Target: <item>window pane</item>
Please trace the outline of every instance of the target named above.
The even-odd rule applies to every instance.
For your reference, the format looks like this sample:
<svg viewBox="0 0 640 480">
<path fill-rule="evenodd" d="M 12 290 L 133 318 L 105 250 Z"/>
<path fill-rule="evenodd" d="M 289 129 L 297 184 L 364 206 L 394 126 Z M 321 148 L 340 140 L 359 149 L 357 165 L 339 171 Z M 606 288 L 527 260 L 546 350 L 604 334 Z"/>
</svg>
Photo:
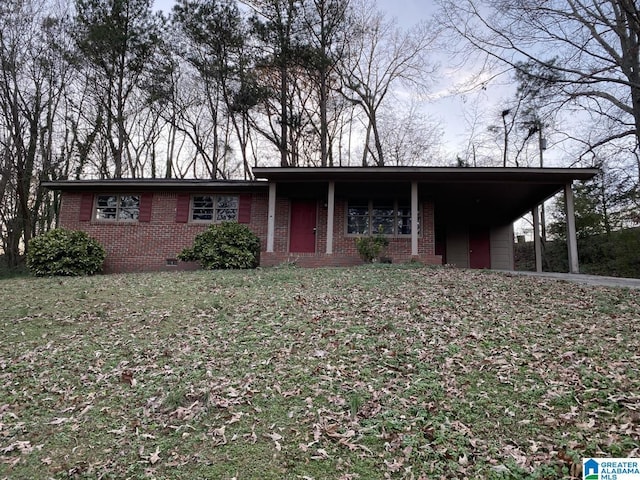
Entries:
<svg viewBox="0 0 640 480">
<path fill-rule="evenodd" d="M 411 234 L 411 210 L 410 206 L 400 205 L 398 209 L 397 227 L 397 231 L 399 235 L 407 235 Z"/>
<path fill-rule="evenodd" d="M 136 195 L 98 195 L 96 205 L 96 219 L 103 220 L 116 220 L 118 221 L 137 220 L 139 216 L 140 202 L 140 196 Z"/>
<path fill-rule="evenodd" d="M 238 209 L 238 197 L 234 196 L 218 196 L 217 199 L 217 209 Z"/>
<path fill-rule="evenodd" d="M 211 196 L 197 196 L 193 198 L 193 205 L 192 220 L 207 220 L 211 221 L 213 218 L 213 214 L 214 198 Z"/>
<path fill-rule="evenodd" d="M 139 213 L 139 206 L 140 200 L 139 196 L 134 196 L 129 195 L 125 196 L 120 196 L 120 210 L 118 216 L 119 219 L 125 220 L 129 220 L 138 219 Z"/>
<path fill-rule="evenodd" d="M 394 215 L 394 210 L 393 206 L 387 207 L 389 206 L 382 206 L 378 207 L 374 206 L 372 212 L 372 216 L 375 217 L 393 217 Z"/>
<path fill-rule="evenodd" d="M 347 234 L 354 234 L 369 235 L 369 215 L 366 216 L 348 216 Z"/>
<path fill-rule="evenodd" d="M 355 205 L 349 204 L 348 209 L 348 216 L 368 216 L 368 207 L 367 205 L 361 206 L 363 205 Z"/>
<path fill-rule="evenodd" d="M 372 234 L 377 234 L 390 235 L 394 233 L 394 217 L 372 217 Z"/>
<path fill-rule="evenodd" d="M 406 204 L 400 204 L 398 211 L 398 219 L 397 217 L 398 224 L 398 228 L 397 230 L 399 235 L 410 235 L 412 227 L 411 218 L 411 207 Z M 418 233 L 419 231 L 419 219 L 420 215 L 418 213 Z"/>
<path fill-rule="evenodd" d="M 233 221 L 237 220 L 237 209 L 221 209 L 216 211 L 216 221 Z"/>
<path fill-rule="evenodd" d="M 409 217 L 398 217 L 398 234 L 401 235 L 410 235 L 411 233 L 411 218 Z"/>
<path fill-rule="evenodd" d="M 394 233 L 395 221 L 395 210 L 392 202 L 374 202 L 372 212 L 372 234 L 383 234 L 388 235 Z"/>
<path fill-rule="evenodd" d="M 237 196 L 218 196 L 216 206 L 216 221 L 220 222 L 227 221 L 233 221 L 237 220 L 238 216 L 238 208 L 239 200 Z"/>
<path fill-rule="evenodd" d="M 367 235 L 370 233 L 369 226 L 369 219 L 370 221 L 368 202 L 359 200 L 355 201 L 349 202 L 347 212 L 347 233 L 352 234 Z"/>
<path fill-rule="evenodd" d="M 97 197 L 97 212 L 96 219 L 117 219 L 117 204 L 118 206 L 117 196 L 110 196 L 102 195 Z"/>
</svg>

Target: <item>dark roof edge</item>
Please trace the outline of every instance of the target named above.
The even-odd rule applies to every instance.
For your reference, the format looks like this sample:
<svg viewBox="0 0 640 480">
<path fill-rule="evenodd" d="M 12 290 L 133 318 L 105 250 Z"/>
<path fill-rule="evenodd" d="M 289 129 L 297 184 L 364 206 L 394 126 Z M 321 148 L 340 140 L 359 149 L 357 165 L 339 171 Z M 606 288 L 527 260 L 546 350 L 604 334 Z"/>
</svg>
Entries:
<svg viewBox="0 0 640 480">
<path fill-rule="evenodd" d="M 370 180 L 374 181 L 387 180 L 409 180 L 442 182 L 462 180 L 466 182 L 483 181 L 537 181 L 557 183 L 559 181 L 588 180 L 597 174 L 600 170 L 592 168 L 571 168 L 449 167 L 254 167 L 253 172 L 260 180 L 249 181 L 245 180 L 153 179 L 115 179 L 93 180 L 64 180 L 43 182 L 42 186 L 52 190 L 77 191 L 91 189 L 128 189 L 151 190 L 155 189 L 170 190 L 229 189 L 249 190 L 267 188 L 268 184 L 266 180 L 289 181 Z"/>
<path fill-rule="evenodd" d="M 423 166 L 370 166 L 366 167 L 354 166 L 347 166 L 337 167 L 253 167 L 251 171 L 266 172 L 273 172 L 277 171 L 282 172 L 334 172 L 338 171 L 347 172 L 443 172 L 466 171 L 501 172 L 542 172 L 565 171 L 600 171 L 596 168 L 584 167 L 451 167 Z"/>
<path fill-rule="evenodd" d="M 66 191 L 75 190 L 98 189 L 102 188 L 111 190 L 124 189 L 129 189 L 152 190 L 156 189 L 169 190 L 194 190 L 215 188 L 234 189 L 246 190 L 245 189 L 267 188 L 268 184 L 262 180 L 255 181 L 235 180 L 206 180 L 184 179 L 106 179 L 104 180 L 70 180 L 48 181 L 42 182 L 42 186 L 51 190 L 59 190 Z"/>
<path fill-rule="evenodd" d="M 588 180 L 597 174 L 600 170 L 593 168 L 568 168 L 546 167 L 542 168 L 516 167 L 254 167 L 253 172 L 256 178 L 275 179 L 294 176 L 307 176 L 332 178 L 368 175 L 375 177 L 413 177 L 418 180 L 431 176 L 436 177 L 456 176 L 481 177 L 526 177 L 561 176 L 578 180 Z"/>
</svg>

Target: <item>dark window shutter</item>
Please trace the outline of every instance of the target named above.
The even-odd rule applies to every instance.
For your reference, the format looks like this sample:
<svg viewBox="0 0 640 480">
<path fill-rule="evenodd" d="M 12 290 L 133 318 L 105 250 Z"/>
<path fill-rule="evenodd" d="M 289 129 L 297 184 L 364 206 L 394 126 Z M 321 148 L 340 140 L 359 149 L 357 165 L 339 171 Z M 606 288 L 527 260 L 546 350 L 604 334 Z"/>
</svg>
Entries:
<svg viewBox="0 0 640 480">
<path fill-rule="evenodd" d="M 243 194 L 239 196 L 238 224 L 239 223 L 247 224 L 250 223 L 251 215 L 251 206 L 252 196 L 249 194 Z"/>
<path fill-rule="evenodd" d="M 92 216 L 94 205 L 93 199 L 94 197 L 92 193 L 83 193 L 81 197 L 80 205 L 79 220 L 82 221 L 90 221 L 92 218 Z"/>
<path fill-rule="evenodd" d="M 139 214 L 139 219 L 138 217 L 139 222 L 150 222 L 151 218 L 152 207 L 153 195 L 152 193 L 146 193 L 141 195 L 140 201 Z"/>
<path fill-rule="evenodd" d="M 176 223 L 187 223 L 189 218 L 190 202 L 190 195 L 186 193 L 180 193 L 177 198 L 176 215 Z"/>
</svg>

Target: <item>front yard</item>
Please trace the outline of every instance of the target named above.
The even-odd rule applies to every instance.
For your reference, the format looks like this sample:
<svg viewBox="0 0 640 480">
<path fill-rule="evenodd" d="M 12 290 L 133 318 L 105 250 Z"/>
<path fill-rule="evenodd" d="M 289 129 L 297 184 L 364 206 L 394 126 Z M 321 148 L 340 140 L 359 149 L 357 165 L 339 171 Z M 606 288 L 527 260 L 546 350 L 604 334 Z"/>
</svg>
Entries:
<svg viewBox="0 0 640 480">
<path fill-rule="evenodd" d="M 97 276 L 88 278 L 0 279 L 0 479 L 62 478 L 271 479 L 530 479 L 580 478 L 582 457 L 640 457 L 640 291 L 610 289 L 479 271 L 380 265 L 346 269 L 299 269 L 291 267 L 241 271 Z"/>
</svg>

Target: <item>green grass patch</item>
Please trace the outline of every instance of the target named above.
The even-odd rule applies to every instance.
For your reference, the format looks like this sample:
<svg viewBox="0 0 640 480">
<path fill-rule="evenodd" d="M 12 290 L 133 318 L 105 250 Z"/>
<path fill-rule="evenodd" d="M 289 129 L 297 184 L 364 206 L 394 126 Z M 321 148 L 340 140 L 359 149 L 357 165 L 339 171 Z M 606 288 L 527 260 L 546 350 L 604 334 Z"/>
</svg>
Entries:
<svg viewBox="0 0 640 480">
<path fill-rule="evenodd" d="M 577 478 L 582 456 L 640 456 L 639 332 L 640 305 L 635 291 L 584 286 L 539 279 L 441 268 L 371 265 L 359 268 L 306 270 L 291 267 L 254 270 L 96 276 L 85 278 L 15 278 L 0 280 L 0 324 L 3 336 L 0 355 L 0 478 L 137 478 L 296 479 L 455 478 L 532 479 Z"/>
</svg>

